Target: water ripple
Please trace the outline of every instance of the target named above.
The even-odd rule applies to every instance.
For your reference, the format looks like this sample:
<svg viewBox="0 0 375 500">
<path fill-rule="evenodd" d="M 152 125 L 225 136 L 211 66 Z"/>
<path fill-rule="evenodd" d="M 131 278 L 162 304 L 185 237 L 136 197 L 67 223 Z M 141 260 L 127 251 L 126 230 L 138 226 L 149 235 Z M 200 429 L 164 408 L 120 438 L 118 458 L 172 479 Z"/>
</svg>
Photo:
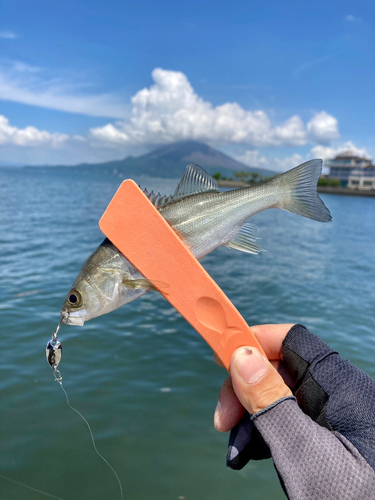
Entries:
<svg viewBox="0 0 375 500">
<path fill-rule="evenodd" d="M 144 499 L 185 497 L 200 500 L 211 498 L 243 498 L 251 490 L 253 499 L 284 498 L 271 463 L 253 463 L 238 475 L 225 469 L 224 462 L 227 437 L 215 432 L 212 426 L 212 415 L 224 372 L 212 363 L 212 351 L 185 320 L 159 295 L 150 293 L 137 301 L 110 314 L 89 322 L 83 327 L 61 327 L 61 337 L 64 347 L 61 369 L 72 404 L 90 421 L 100 451 L 118 471 L 130 498 Z M 1 328 L 0 345 L 2 412 L 1 441 L 4 447 L 0 462 L 2 470 L 39 489 L 46 486 L 46 476 L 58 496 L 69 499 L 116 497 L 117 487 L 108 471 L 98 464 L 84 426 L 69 409 L 45 359 L 45 344 L 56 327 L 62 302 L 82 263 L 103 238 L 98 226 L 98 220 L 118 187 L 119 179 L 110 176 L 2 169 L 0 173 L 0 240 L 1 244 L 0 291 Z M 323 199 L 333 214 L 333 223 L 324 225 L 276 210 L 265 211 L 253 218 L 260 228 L 261 244 L 269 252 L 253 256 L 222 248 L 203 259 L 203 264 L 250 324 L 301 321 L 368 373 L 374 377 L 375 335 L 374 301 L 375 295 L 375 199 L 325 195 Z M 170 194 L 177 182 L 154 179 L 136 179 L 142 186 Z M 17 485 L 0 483 L 3 498 L 21 498 Z"/>
</svg>

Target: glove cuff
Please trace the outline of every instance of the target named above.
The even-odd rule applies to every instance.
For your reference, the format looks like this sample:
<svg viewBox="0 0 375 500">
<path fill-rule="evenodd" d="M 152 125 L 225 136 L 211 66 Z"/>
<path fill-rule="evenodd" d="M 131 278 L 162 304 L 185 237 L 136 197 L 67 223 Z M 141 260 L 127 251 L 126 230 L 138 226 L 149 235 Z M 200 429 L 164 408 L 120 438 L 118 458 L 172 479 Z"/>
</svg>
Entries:
<svg viewBox="0 0 375 500">
<path fill-rule="evenodd" d="M 251 415 L 250 418 L 251 421 L 255 421 L 256 419 L 257 418 L 265 413 L 266 413 L 274 408 L 274 407 L 283 402 L 290 399 L 290 400 L 297 401 L 296 397 L 294 396 L 286 396 L 274 402 L 267 407 L 261 410 L 255 414 Z"/>
</svg>

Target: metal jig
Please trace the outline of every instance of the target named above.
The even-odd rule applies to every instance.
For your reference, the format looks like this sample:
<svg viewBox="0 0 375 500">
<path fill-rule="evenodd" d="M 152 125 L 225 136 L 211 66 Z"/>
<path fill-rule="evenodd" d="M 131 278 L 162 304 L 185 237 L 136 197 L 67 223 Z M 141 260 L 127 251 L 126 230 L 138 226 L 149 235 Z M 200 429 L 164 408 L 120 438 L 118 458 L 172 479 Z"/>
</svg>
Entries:
<svg viewBox="0 0 375 500">
<path fill-rule="evenodd" d="M 46 355 L 47 361 L 54 371 L 55 381 L 61 382 L 62 378 L 60 373 L 57 368 L 61 360 L 62 352 L 62 345 L 58 338 L 58 333 L 62 320 L 62 316 L 58 325 L 55 332 L 52 334 L 52 338 L 48 342 L 46 348 Z"/>
</svg>

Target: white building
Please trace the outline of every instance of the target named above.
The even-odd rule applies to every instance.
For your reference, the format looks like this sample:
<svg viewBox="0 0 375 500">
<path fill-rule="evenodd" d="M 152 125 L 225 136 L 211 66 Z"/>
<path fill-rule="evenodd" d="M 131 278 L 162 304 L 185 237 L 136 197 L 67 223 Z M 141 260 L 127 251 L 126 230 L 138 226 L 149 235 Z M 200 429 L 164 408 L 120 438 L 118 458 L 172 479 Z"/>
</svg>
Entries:
<svg viewBox="0 0 375 500">
<path fill-rule="evenodd" d="M 362 190 L 371 189 L 375 189 L 375 175 L 367 176 L 366 169 L 360 169 L 358 170 L 354 170 L 349 177 L 347 187 L 354 189 L 364 189 Z"/>
<path fill-rule="evenodd" d="M 365 189 L 375 188 L 375 167 L 372 163 L 371 159 L 357 156 L 353 151 L 346 151 L 339 154 L 334 158 L 325 162 L 325 166 L 329 166 L 330 170 L 329 178 L 339 179 L 342 185 L 354 188 Z"/>
</svg>

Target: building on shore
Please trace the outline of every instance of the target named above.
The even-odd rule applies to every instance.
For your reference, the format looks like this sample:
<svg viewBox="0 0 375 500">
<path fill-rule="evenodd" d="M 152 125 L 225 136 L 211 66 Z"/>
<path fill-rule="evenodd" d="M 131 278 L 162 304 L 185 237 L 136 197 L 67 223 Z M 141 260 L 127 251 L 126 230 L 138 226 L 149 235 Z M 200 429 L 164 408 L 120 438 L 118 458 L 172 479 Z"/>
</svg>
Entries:
<svg viewBox="0 0 375 500">
<path fill-rule="evenodd" d="M 371 159 L 355 155 L 355 153 L 351 151 L 346 151 L 339 154 L 336 157 L 325 162 L 325 166 L 330 168 L 329 178 L 334 179 L 339 179 L 342 186 L 346 186 L 350 188 L 359 189 L 375 189 L 375 165 L 373 165 Z"/>
<path fill-rule="evenodd" d="M 364 189 L 362 190 L 371 189 L 375 189 L 375 167 L 372 168 L 373 173 L 367 172 L 363 171 L 368 169 L 354 170 L 349 178 L 347 186 L 348 188 L 357 189 Z"/>
</svg>

